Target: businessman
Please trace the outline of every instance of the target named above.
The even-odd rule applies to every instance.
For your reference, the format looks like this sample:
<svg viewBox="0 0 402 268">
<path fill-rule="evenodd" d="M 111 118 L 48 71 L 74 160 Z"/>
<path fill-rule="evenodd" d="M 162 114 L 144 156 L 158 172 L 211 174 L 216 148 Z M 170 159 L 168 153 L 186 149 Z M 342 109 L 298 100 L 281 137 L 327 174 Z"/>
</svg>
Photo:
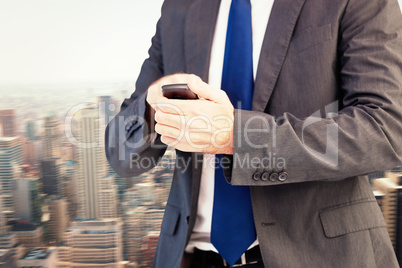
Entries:
<svg viewBox="0 0 402 268">
<path fill-rule="evenodd" d="M 148 58 L 144 63 L 132 97 L 124 101 L 120 112 L 109 124 L 106 130 L 106 152 L 108 160 L 117 173 L 125 177 L 138 175 L 152 168 L 163 155 L 168 145 L 176 148 L 176 165 L 171 189 L 164 216 L 153 267 L 343 267 L 398 267 L 382 215 L 365 174 L 393 167 L 402 162 L 402 18 L 397 0 L 263 0 L 169 0 L 164 3 Z M 199 96 L 197 100 L 166 99 L 161 92 L 161 85 L 184 83 Z"/>
</svg>

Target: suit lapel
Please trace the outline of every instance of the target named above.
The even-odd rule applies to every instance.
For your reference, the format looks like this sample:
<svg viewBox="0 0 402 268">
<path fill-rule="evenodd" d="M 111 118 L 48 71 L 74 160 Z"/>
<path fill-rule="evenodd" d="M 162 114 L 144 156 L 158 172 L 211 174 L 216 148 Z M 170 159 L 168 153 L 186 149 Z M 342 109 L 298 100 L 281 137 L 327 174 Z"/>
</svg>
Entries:
<svg viewBox="0 0 402 268">
<path fill-rule="evenodd" d="M 292 34 L 298 17 L 305 0 L 275 0 L 273 5 L 264 39 L 261 51 L 255 84 L 253 98 L 253 110 L 259 111 L 263 112 L 273 91 L 285 58 Z"/>
<path fill-rule="evenodd" d="M 185 46 L 184 44 L 185 52 L 186 72 L 195 74 L 201 77 L 204 81 L 208 81 L 208 70 L 209 66 L 211 49 L 216 22 L 220 4 L 220 0 L 196 0 L 191 6 L 188 11 L 185 23 Z"/>
</svg>

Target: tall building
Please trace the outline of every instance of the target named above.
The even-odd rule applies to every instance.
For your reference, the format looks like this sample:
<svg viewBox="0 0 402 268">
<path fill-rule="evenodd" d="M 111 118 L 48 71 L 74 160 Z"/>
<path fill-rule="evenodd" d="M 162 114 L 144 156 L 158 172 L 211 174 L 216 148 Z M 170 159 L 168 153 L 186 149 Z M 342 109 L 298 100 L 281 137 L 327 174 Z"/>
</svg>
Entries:
<svg viewBox="0 0 402 268">
<path fill-rule="evenodd" d="M 155 183 L 150 180 L 151 179 L 145 179 L 144 182 L 136 184 L 134 187 L 134 199 L 141 205 L 146 203 L 150 204 L 154 204 L 156 200 L 155 191 Z"/>
<path fill-rule="evenodd" d="M 164 210 L 150 206 L 139 206 L 139 207 L 126 211 L 124 217 L 124 242 L 125 254 L 130 262 L 142 265 L 143 259 L 142 260 L 143 252 L 143 243 L 145 238 L 149 232 L 159 232 L 163 216 Z"/>
<path fill-rule="evenodd" d="M 127 211 L 131 209 L 133 209 L 141 205 L 141 202 L 135 198 L 139 197 L 138 196 L 137 192 L 135 187 L 133 187 L 129 189 L 123 194 L 122 204 L 121 202 L 121 207 L 123 214 Z"/>
<path fill-rule="evenodd" d="M 62 163 L 61 159 L 57 158 L 49 158 L 41 160 L 41 175 L 42 187 L 43 193 L 50 195 L 54 195 L 63 196 L 64 191 L 63 186 L 63 175 L 64 177 Z"/>
<path fill-rule="evenodd" d="M 33 203 L 34 199 L 33 192 L 35 188 L 37 182 L 37 178 L 16 178 L 13 182 L 13 189 L 15 198 L 14 203 L 15 217 L 18 219 L 31 221 L 33 218 L 32 211 L 33 213 Z"/>
<path fill-rule="evenodd" d="M 0 123 L 2 126 L 2 133 L 0 133 L 0 136 L 7 137 L 16 137 L 18 133 L 17 132 L 17 128 L 15 110 L 11 109 L 7 110 L 0 110 Z"/>
<path fill-rule="evenodd" d="M 22 144 L 22 138 L 18 137 L 0 137 L 0 181 L 2 185 L 3 197 L 3 206 L 4 212 L 7 218 L 14 218 L 14 205 L 13 186 L 13 182 L 14 178 L 18 177 L 20 167 L 23 163 Z"/>
<path fill-rule="evenodd" d="M 29 140 L 36 140 L 37 138 L 37 129 L 36 122 L 31 120 L 29 120 L 26 124 L 26 136 L 28 139 Z"/>
<path fill-rule="evenodd" d="M 99 210 L 100 208 L 99 214 L 100 218 L 115 218 L 120 216 L 118 213 L 118 201 L 117 186 L 115 185 L 115 181 L 114 177 L 108 176 L 106 177 L 100 178 L 99 183 L 98 181 L 99 187 Z"/>
<path fill-rule="evenodd" d="M 45 117 L 44 127 L 43 150 L 43 157 L 46 158 L 59 158 L 61 157 L 60 153 L 61 133 L 59 126 L 59 121 L 55 115 L 50 115 L 52 116 Z"/>
<path fill-rule="evenodd" d="M 98 99 L 98 105 L 100 124 L 99 126 L 102 132 L 104 132 L 107 125 L 113 118 L 117 113 L 116 105 L 115 105 L 112 97 L 110 96 L 99 96 Z M 121 188 L 125 187 L 120 183 L 125 183 L 125 179 L 118 176 L 108 162 L 106 164 L 106 171 L 108 176 L 114 176 L 115 178 L 116 183 L 118 186 L 118 188 L 119 196 L 122 191 L 125 191 Z"/>
<path fill-rule="evenodd" d="M 10 231 L 11 233 L 15 234 L 18 241 L 22 245 L 27 248 L 33 248 L 42 247 L 43 245 L 43 227 L 34 224 L 26 223 L 18 223 L 13 225 Z"/>
<path fill-rule="evenodd" d="M 98 98 L 98 102 L 100 117 L 102 121 L 101 123 L 105 126 L 107 125 L 116 114 L 117 108 L 113 101 L 112 97 L 110 96 L 99 96 Z"/>
<path fill-rule="evenodd" d="M 67 162 L 68 161 L 75 160 L 76 158 L 76 148 L 74 145 L 74 144 L 67 140 L 68 141 L 62 141 L 61 146 L 61 156 L 63 160 L 63 161 Z"/>
<path fill-rule="evenodd" d="M 35 165 L 35 153 L 34 144 L 31 140 L 27 139 L 26 138 L 23 142 L 23 151 L 24 163 L 32 166 Z"/>
<path fill-rule="evenodd" d="M 402 186 L 400 183 L 400 176 L 394 176 L 389 173 L 387 175 L 391 175 L 391 178 L 381 178 L 373 180 L 373 185 L 375 190 L 381 192 L 382 197 L 379 202 L 387 225 L 387 229 L 396 253 L 397 258 L 400 265 L 402 265 Z"/>
<path fill-rule="evenodd" d="M 8 249 L 0 249 L 0 267 L 3 268 L 12 268 L 16 267 L 16 265 L 14 255 L 12 250 Z"/>
<path fill-rule="evenodd" d="M 114 268 L 118 268 L 123 267 L 122 236 L 122 222 L 118 219 L 105 219 L 101 220 L 97 219 L 76 219 L 66 231 L 64 236 L 65 240 L 58 250 L 59 261 L 57 267 L 61 268 L 80 267 Z"/>
<path fill-rule="evenodd" d="M 100 120 L 98 116 L 98 110 L 93 108 L 88 107 L 79 111 L 79 127 L 77 135 L 77 140 L 81 143 L 77 145 L 78 147 L 78 174 L 77 179 L 78 189 L 78 216 L 86 218 L 103 218 L 101 214 L 113 214 L 109 211 L 103 211 L 101 208 L 102 198 L 103 200 L 102 192 L 104 192 L 104 188 L 108 181 L 103 179 L 107 176 L 106 167 L 106 158 L 103 143 L 104 145 L 103 131 L 100 131 Z"/>
<path fill-rule="evenodd" d="M 77 217 L 77 181 L 76 166 L 74 162 L 75 161 L 68 160 L 70 161 L 65 162 L 64 171 L 65 169 L 64 192 L 64 196 L 66 203 L 67 201 L 67 205 L 68 219 L 72 219 Z"/>
<path fill-rule="evenodd" d="M 16 263 L 17 259 L 22 255 L 23 247 L 19 245 L 15 234 L 9 233 L 6 224 L 6 220 L 3 211 L 2 205 L 2 201 L 1 184 L 0 187 L 0 268 L 14 268 Z"/>
<path fill-rule="evenodd" d="M 398 195 L 397 198 L 397 209 L 396 230 L 396 240 L 395 249 L 397 258 L 400 266 L 402 266 L 402 173 L 400 169 L 401 168 L 395 168 L 390 172 L 386 172 L 386 177 L 390 179 L 396 186 Z"/>
<path fill-rule="evenodd" d="M 8 233 L 1 236 L 0 237 L 0 249 L 13 249 L 13 250 L 17 248 L 19 244 L 16 235 L 12 233 Z M 20 248 L 16 250 L 18 251 L 22 248 Z"/>
<path fill-rule="evenodd" d="M 36 178 L 31 180 L 31 193 L 32 207 L 31 205 L 32 211 L 32 217 L 31 222 L 35 223 L 39 223 L 42 221 L 43 211 L 43 206 L 45 202 L 45 196 L 42 194 L 40 192 L 39 178 Z"/>
<path fill-rule="evenodd" d="M 397 221 L 398 189 L 399 187 L 388 178 L 380 178 L 374 180 L 373 183 L 374 189 L 383 193 L 384 195 L 381 206 L 384 217 L 387 224 L 387 229 L 391 239 L 393 246 L 396 247 L 396 235 Z"/>
<path fill-rule="evenodd" d="M 160 233 L 159 231 L 149 231 L 145 236 L 142 241 L 141 256 L 141 267 L 145 268 L 152 267 L 152 265 L 159 237 Z"/>
<path fill-rule="evenodd" d="M 47 240 L 50 245 L 58 245 L 62 242 L 64 233 L 66 229 L 68 224 L 67 203 L 64 199 L 53 196 L 49 198 L 47 203 L 49 212 L 49 219 L 47 223 Z"/>
<path fill-rule="evenodd" d="M 0 236 L 2 236 L 6 234 L 7 233 L 6 224 L 6 220 L 5 216 L 3 212 L 2 197 L 3 199 L 2 192 L 2 187 L 0 183 Z"/>
<path fill-rule="evenodd" d="M 3 212 L 2 203 L 1 184 L 0 187 L 0 268 L 14 268 L 16 264 L 17 259 L 23 254 L 23 247 L 19 245 L 15 234 L 8 233 L 8 229 L 6 225 L 6 220 Z"/>
<path fill-rule="evenodd" d="M 57 267 L 57 250 L 54 246 L 50 248 L 37 248 L 28 250 L 26 254 L 20 259 L 18 261 L 18 268 L 38 267 L 43 268 L 53 268 Z"/>
<path fill-rule="evenodd" d="M 30 140 L 26 138 L 25 138 L 23 142 L 23 149 L 24 163 L 32 166 L 36 166 L 40 163 L 38 162 L 43 158 L 42 149 L 42 140 Z"/>
</svg>

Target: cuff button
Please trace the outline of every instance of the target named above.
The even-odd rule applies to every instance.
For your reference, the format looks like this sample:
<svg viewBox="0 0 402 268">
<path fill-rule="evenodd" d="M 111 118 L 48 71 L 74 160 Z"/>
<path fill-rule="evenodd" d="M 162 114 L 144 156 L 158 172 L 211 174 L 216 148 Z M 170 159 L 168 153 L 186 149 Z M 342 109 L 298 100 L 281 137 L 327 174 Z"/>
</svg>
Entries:
<svg viewBox="0 0 402 268">
<path fill-rule="evenodd" d="M 253 174 L 253 178 L 256 182 L 257 181 L 261 178 L 261 173 L 259 172 L 257 172 Z"/>
<path fill-rule="evenodd" d="M 279 173 L 279 179 L 278 177 L 279 181 L 283 182 L 287 180 L 288 178 L 288 174 L 286 172 L 283 172 Z"/>
<path fill-rule="evenodd" d="M 279 176 L 279 174 L 274 172 L 273 174 L 272 172 L 269 178 L 270 181 L 274 182 L 278 180 Z"/>
<path fill-rule="evenodd" d="M 267 181 L 269 179 L 270 175 L 268 172 L 263 172 L 261 175 L 261 180 L 263 181 Z"/>
</svg>

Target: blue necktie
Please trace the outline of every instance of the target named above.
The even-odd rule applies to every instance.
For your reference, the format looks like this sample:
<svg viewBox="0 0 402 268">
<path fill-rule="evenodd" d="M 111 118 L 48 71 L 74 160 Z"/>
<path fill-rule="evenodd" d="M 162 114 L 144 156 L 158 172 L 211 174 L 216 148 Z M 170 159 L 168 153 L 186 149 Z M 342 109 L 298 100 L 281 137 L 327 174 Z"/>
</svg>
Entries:
<svg viewBox="0 0 402 268">
<path fill-rule="evenodd" d="M 229 265 L 233 265 L 256 239 L 256 235 L 251 202 L 250 190 L 248 186 L 233 186 L 227 183 L 224 177 L 222 168 L 220 166 L 215 169 L 215 185 L 211 234 L 211 242 L 219 252 Z M 223 70 L 221 87 L 227 94 L 235 108 L 251 110 L 253 87 L 252 36 L 251 13 L 251 9 L 250 0 L 232 0 L 229 16 L 226 40 Z M 218 160 L 222 159 L 220 155 L 217 155 Z"/>
</svg>

